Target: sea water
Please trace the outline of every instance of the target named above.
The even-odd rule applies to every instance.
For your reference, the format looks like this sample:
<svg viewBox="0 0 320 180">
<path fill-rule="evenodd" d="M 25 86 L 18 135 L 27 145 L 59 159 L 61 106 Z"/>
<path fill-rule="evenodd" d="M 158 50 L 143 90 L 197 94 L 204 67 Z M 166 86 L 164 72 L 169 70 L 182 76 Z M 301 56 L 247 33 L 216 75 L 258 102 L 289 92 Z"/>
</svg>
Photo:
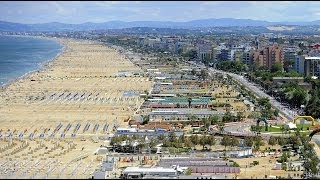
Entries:
<svg viewBox="0 0 320 180">
<path fill-rule="evenodd" d="M 63 47 L 63 46 L 58 43 L 58 41 L 43 38 L 20 36 L 0 36 L 0 86 L 3 86 L 9 82 L 14 80 L 18 78 L 31 71 L 39 69 L 43 63 L 47 61 L 52 59 L 60 53 Z"/>
</svg>

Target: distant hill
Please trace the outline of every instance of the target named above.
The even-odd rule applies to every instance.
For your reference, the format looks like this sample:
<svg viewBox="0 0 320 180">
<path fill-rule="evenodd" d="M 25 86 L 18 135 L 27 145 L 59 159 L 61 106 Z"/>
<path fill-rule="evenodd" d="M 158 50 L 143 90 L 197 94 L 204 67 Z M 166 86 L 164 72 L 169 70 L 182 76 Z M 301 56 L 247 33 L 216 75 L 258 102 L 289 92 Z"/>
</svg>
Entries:
<svg viewBox="0 0 320 180">
<path fill-rule="evenodd" d="M 93 30 L 114 29 L 140 27 L 168 28 L 192 28 L 217 27 L 248 26 L 278 26 L 295 25 L 299 26 L 316 25 L 320 25 L 320 20 L 316 21 L 306 22 L 272 22 L 256 20 L 247 19 L 243 19 L 225 18 L 216 19 L 210 18 L 212 19 L 206 19 L 196 20 L 184 22 L 162 21 L 134 21 L 130 22 L 118 21 L 110 21 L 102 23 L 94 23 L 90 22 L 79 24 L 68 24 L 56 22 L 49 23 L 35 24 L 24 24 L 0 21 L 0 31 L 63 31 L 80 31 Z"/>
</svg>

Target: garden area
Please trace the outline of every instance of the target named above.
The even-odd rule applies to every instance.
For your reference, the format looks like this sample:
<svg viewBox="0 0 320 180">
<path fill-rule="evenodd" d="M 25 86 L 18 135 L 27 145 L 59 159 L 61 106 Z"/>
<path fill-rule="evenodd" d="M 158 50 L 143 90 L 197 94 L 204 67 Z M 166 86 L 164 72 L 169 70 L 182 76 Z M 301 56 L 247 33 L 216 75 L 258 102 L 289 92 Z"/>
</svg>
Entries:
<svg viewBox="0 0 320 180">
<path fill-rule="evenodd" d="M 283 124 L 281 125 L 268 125 L 268 129 L 266 130 L 265 126 L 262 124 L 257 127 L 256 125 L 252 125 L 251 127 L 251 131 L 256 132 L 265 133 L 282 134 L 290 134 L 295 132 L 297 130 L 295 129 L 290 129 Z M 301 134 L 305 135 L 309 135 L 313 128 L 312 129 L 311 124 L 298 124 L 297 127 Z"/>
</svg>

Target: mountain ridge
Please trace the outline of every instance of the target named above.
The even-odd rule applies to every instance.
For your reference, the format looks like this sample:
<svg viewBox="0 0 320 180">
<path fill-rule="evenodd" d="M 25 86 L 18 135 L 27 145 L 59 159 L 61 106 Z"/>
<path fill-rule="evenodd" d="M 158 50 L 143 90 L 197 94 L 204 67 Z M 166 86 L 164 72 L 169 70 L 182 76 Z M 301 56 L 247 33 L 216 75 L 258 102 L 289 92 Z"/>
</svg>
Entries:
<svg viewBox="0 0 320 180">
<path fill-rule="evenodd" d="M 278 25 L 297 26 L 301 26 L 320 25 L 320 20 L 304 22 L 300 21 L 292 22 L 285 21 L 281 22 L 272 22 L 261 20 L 244 19 L 226 18 L 209 18 L 207 19 L 201 19 L 182 22 L 168 21 L 109 21 L 100 23 L 88 22 L 77 24 L 71 24 L 56 22 L 42 23 L 30 24 L 26 24 L 4 21 L 0 21 L 0 31 L 83 31 L 90 30 L 113 29 L 117 29 L 137 27 L 143 27 L 166 28 L 196 28 L 217 27 L 248 26 L 271 26 Z"/>
</svg>

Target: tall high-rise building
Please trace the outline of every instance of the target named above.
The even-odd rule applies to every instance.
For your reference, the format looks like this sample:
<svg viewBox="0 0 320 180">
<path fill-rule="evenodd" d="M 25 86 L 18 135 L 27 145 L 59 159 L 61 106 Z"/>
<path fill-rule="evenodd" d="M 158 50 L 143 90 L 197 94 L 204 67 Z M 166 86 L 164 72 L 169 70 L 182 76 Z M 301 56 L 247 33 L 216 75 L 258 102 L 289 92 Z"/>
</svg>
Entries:
<svg viewBox="0 0 320 180">
<path fill-rule="evenodd" d="M 248 66 L 252 64 L 253 58 L 253 51 L 245 51 L 243 54 L 242 61 L 243 63 L 248 65 Z"/>
<path fill-rule="evenodd" d="M 211 60 L 213 59 L 212 54 L 212 46 L 209 44 L 198 44 L 197 49 L 197 53 L 199 60 L 209 59 Z"/>
<path fill-rule="evenodd" d="M 305 76 L 317 76 L 319 79 L 320 75 L 320 57 L 304 57 L 305 62 L 304 63 L 304 70 Z"/>
<path fill-rule="evenodd" d="M 268 68 L 269 69 L 271 69 L 272 65 L 279 63 L 283 65 L 284 57 L 284 55 L 282 47 L 277 44 L 273 44 L 272 46 L 269 46 L 262 49 L 258 50 L 254 52 L 254 56 L 253 58 L 255 63 L 260 66 L 264 66 Z"/>
<path fill-rule="evenodd" d="M 301 55 L 297 55 L 295 58 L 295 59 L 294 63 L 293 68 L 297 73 L 304 74 L 305 72 L 305 66 L 304 68 L 305 61 L 305 57 Z"/>
</svg>

